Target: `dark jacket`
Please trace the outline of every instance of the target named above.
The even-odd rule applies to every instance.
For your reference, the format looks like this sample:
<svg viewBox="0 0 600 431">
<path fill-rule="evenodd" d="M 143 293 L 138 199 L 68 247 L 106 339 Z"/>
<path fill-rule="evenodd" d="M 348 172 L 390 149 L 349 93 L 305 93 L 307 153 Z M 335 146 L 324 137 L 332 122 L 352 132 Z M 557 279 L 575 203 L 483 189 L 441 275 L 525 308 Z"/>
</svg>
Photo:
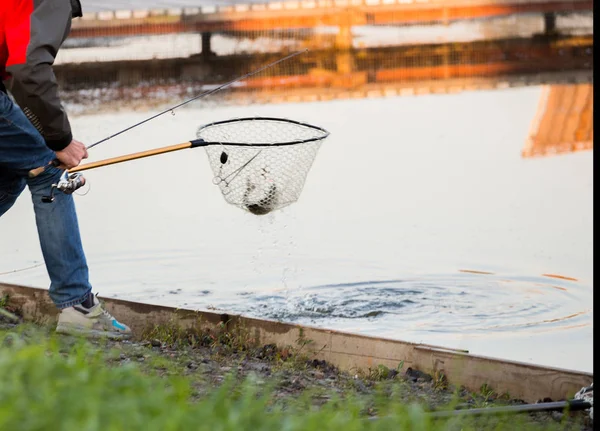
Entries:
<svg viewBox="0 0 600 431">
<path fill-rule="evenodd" d="M 0 75 L 7 89 L 35 127 L 40 131 L 50 149 L 57 151 L 64 149 L 73 139 L 69 120 L 59 98 L 57 81 L 52 68 L 58 50 L 70 32 L 72 17 L 82 16 L 79 0 L 0 0 Z"/>
</svg>

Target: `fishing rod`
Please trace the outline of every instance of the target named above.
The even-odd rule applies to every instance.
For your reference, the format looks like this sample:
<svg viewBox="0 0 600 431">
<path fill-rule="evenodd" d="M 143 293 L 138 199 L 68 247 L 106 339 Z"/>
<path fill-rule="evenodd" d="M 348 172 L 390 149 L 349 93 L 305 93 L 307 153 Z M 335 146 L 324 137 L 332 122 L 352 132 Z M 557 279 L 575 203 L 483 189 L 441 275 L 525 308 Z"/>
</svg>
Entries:
<svg viewBox="0 0 600 431">
<path fill-rule="evenodd" d="M 89 149 L 136 127 L 162 115 L 169 112 L 172 112 L 176 109 L 200 98 L 216 93 L 216 92 L 237 82 L 259 73 L 275 65 L 308 51 L 308 49 L 303 49 L 305 50 L 298 51 L 288 55 L 280 59 L 270 63 L 256 70 L 239 77 L 221 85 L 211 90 L 206 91 L 197 96 L 196 96 L 181 103 L 165 110 L 129 127 L 97 142 L 87 147 Z"/>
<path fill-rule="evenodd" d="M 215 93 L 237 82 L 257 74 L 278 64 L 308 51 L 308 49 L 297 51 L 270 63 L 256 70 L 247 73 L 241 76 L 202 93 L 196 96 L 169 108 L 107 137 L 86 147 L 86 149 L 90 149 L 119 135 L 167 113 L 172 112 L 176 109 L 198 99 Z M 70 176 L 64 175 L 60 182 L 55 187 L 66 193 L 71 193 L 85 184 L 85 179 L 79 175 L 74 174 Z M 36 168 L 29 171 L 29 177 L 33 178 L 44 172 L 50 166 L 58 167 L 61 162 L 57 159 L 53 159 L 48 165 Z"/>
<path fill-rule="evenodd" d="M 426 417 L 437 419 L 449 418 L 459 416 L 479 416 L 544 412 L 570 412 L 590 410 L 590 418 L 593 418 L 592 407 L 593 409 L 593 382 L 591 386 L 584 387 L 575 395 L 574 399 L 560 401 L 535 403 L 516 405 L 492 407 L 480 408 L 471 408 L 467 405 L 461 405 L 457 406 L 452 410 L 442 410 L 423 412 Z M 366 419 L 370 421 L 387 419 L 388 417 L 383 417 L 373 416 Z"/>
<path fill-rule="evenodd" d="M 558 412 L 571 412 L 587 410 L 593 408 L 593 403 L 582 399 L 530 404 L 518 405 L 468 409 L 470 408 L 459 408 L 452 410 L 442 410 L 438 411 L 424 412 L 424 416 L 436 419 L 441 419 L 459 416 L 463 417 L 468 416 L 479 416 L 526 413 L 547 412 L 557 411 Z M 382 417 L 376 416 L 367 417 L 367 421 L 373 421 L 389 419 L 386 415 Z"/>
<path fill-rule="evenodd" d="M 425 413 L 428 417 L 443 418 L 455 416 L 475 416 L 499 414 L 522 413 L 544 412 L 557 411 L 568 411 L 572 412 L 590 409 L 593 405 L 588 401 L 577 399 L 571 400 L 551 402 L 530 404 L 506 406 L 493 407 L 489 408 L 472 408 L 474 409 L 459 408 L 455 410 L 438 411 Z"/>
</svg>

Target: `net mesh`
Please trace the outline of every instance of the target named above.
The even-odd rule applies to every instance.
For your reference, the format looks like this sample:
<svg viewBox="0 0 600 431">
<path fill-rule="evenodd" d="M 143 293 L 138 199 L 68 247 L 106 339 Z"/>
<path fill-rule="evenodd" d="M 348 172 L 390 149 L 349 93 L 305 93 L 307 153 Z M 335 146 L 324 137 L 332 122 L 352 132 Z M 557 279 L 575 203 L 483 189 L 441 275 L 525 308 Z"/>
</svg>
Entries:
<svg viewBox="0 0 600 431">
<path fill-rule="evenodd" d="M 304 186 L 305 180 L 323 140 L 329 134 L 320 128 L 283 119 L 265 118 L 246 118 L 211 124 L 200 128 L 197 133 L 197 137 L 207 142 L 219 144 L 206 146 L 206 150 L 211 168 L 215 177 L 213 182 L 218 185 L 226 201 L 257 215 L 263 215 L 286 206 L 297 201 Z"/>
</svg>

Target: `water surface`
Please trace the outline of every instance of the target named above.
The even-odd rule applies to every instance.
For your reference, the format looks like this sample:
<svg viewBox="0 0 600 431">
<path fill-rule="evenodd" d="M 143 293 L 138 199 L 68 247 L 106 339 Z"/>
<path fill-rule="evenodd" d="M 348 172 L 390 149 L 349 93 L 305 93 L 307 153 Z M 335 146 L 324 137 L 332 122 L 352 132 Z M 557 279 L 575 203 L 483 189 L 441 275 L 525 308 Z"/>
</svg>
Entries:
<svg viewBox="0 0 600 431">
<path fill-rule="evenodd" d="M 592 151 L 537 158 L 521 157 L 542 92 L 540 86 L 492 91 L 294 104 L 216 107 L 200 104 L 157 119 L 90 150 L 90 160 L 193 140 L 197 127 L 211 121 L 256 114 L 281 116 L 316 124 L 332 132 L 318 154 L 298 203 L 260 218 L 227 204 L 214 184 L 204 149 L 187 150 L 87 172 L 90 190 L 76 199 L 94 287 L 103 296 L 198 309 L 212 309 L 468 350 L 473 353 L 592 372 L 592 268 L 593 176 Z M 0 281 L 43 287 L 48 284 L 37 240 L 31 203 L 27 192 L 0 222 Z M 90 144 L 155 113 L 146 111 L 73 117 L 74 135 Z"/>
</svg>

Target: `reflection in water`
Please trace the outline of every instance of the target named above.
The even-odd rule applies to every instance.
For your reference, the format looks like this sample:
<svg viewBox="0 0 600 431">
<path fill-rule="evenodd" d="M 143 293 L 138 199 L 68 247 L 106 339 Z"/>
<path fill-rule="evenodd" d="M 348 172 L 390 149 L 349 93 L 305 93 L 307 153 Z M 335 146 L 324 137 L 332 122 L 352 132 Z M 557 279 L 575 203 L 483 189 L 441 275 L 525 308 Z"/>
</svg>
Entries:
<svg viewBox="0 0 600 431">
<path fill-rule="evenodd" d="M 561 275 L 553 274 L 541 274 L 544 276 L 554 278 L 562 279 L 564 280 L 577 281 L 577 279 L 575 278 L 565 276 Z"/>
<path fill-rule="evenodd" d="M 491 272 L 474 270 L 462 269 L 458 271 L 460 272 L 478 274 L 486 274 L 490 275 L 494 274 Z"/>
<path fill-rule="evenodd" d="M 285 62 L 199 101 L 214 104 L 240 104 L 315 101 L 447 93 L 454 93 L 467 90 L 502 88 L 525 85 L 551 84 L 576 81 L 586 83 L 592 81 L 592 38 L 587 36 L 580 38 L 567 38 L 559 44 L 552 40 L 531 41 L 523 39 L 414 46 L 367 48 L 349 52 L 335 53 L 325 50 L 312 51 L 302 55 L 298 61 Z M 77 64 L 65 64 L 56 68 L 57 77 L 61 82 L 64 100 L 72 111 L 90 113 L 109 111 L 127 106 L 140 110 L 176 103 L 199 94 L 281 58 L 281 53 L 211 59 L 195 58 Z"/>
<path fill-rule="evenodd" d="M 339 50 L 318 39 L 309 51 L 291 61 L 281 63 L 210 96 L 205 101 L 236 104 L 289 102 L 365 98 L 434 93 L 454 93 L 458 91 L 568 82 L 592 82 L 593 34 L 589 29 L 580 35 L 561 30 L 560 34 L 548 34 L 525 37 L 514 31 L 521 29 L 521 17 L 511 17 L 508 31 L 498 38 L 440 39 L 425 41 L 413 37 L 406 40 L 395 36 L 396 31 L 406 36 L 411 33 L 407 27 L 383 27 L 378 29 L 392 35 L 387 42 L 380 41 L 366 46 Z M 244 50 L 228 54 L 207 56 L 187 51 L 179 54 L 176 46 L 189 46 L 187 42 L 174 43 L 174 48 L 163 47 L 164 53 L 132 61 L 131 52 L 143 51 L 142 40 L 117 39 L 124 45 L 114 55 L 100 47 L 78 48 L 69 56 L 70 50 L 64 50 L 65 58 L 54 67 L 64 98 L 71 110 L 79 112 L 96 112 L 131 105 L 137 110 L 164 104 L 172 104 L 199 94 L 279 59 L 291 51 L 305 49 L 303 29 L 291 30 L 292 45 L 270 50 L 259 48 L 250 55 Z M 472 33 L 471 23 L 456 23 L 466 35 Z M 438 31 L 449 31 L 445 26 L 437 26 Z M 111 44 L 102 37 L 98 43 Z M 233 39 L 245 36 L 241 33 L 233 35 Z M 278 35 L 272 35 L 275 41 L 279 41 Z M 424 26 L 427 31 L 433 26 Z"/>
<path fill-rule="evenodd" d="M 535 157 L 593 149 L 593 84 L 586 84 L 568 85 L 558 85 L 544 86 L 540 99 L 538 110 L 532 122 L 531 130 L 522 153 L 524 158 Z"/>
</svg>

